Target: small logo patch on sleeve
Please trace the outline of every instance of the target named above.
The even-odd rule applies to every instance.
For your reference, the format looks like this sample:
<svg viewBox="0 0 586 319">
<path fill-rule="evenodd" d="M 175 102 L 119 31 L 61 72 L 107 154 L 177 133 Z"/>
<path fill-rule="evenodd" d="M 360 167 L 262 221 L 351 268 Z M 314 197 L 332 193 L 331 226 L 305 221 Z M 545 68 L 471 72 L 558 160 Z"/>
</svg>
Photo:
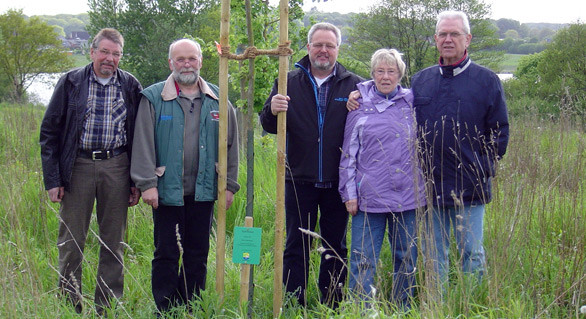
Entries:
<svg viewBox="0 0 586 319">
<path fill-rule="evenodd" d="M 210 111 L 210 113 L 212 120 L 217 121 L 219 121 L 219 111 Z"/>
</svg>

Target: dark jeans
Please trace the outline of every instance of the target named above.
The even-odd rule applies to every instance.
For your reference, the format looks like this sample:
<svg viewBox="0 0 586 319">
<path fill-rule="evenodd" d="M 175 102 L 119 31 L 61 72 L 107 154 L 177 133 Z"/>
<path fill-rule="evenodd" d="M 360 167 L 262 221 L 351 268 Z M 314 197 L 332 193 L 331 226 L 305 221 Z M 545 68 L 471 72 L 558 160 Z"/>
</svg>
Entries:
<svg viewBox="0 0 586 319">
<path fill-rule="evenodd" d="M 172 307 L 187 303 L 200 293 L 205 288 L 209 245 L 209 238 L 214 202 L 195 202 L 193 196 L 184 196 L 184 206 L 168 206 L 160 205 L 158 209 L 153 209 L 154 223 L 154 241 L 155 247 L 154 258 L 152 262 L 152 290 L 155 302 L 159 311 L 165 311 Z M 182 253 L 182 263 L 178 264 Z M 180 247 L 184 252 L 180 253 Z"/>
<path fill-rule="evenodd" d="M 318 284 L 321 295 L 320 301 L 335 307 L 342 297 L 342 293 L 347 275 L 347 269 L 345 265 L 347 260 L 346 231 L 348 219 L 348 214 L 336 187 L 328 188 L 318 188 L 311 184 L 294 183 L 286 180 L 285 188 L 286 232 L 287 236 L 283 259 L 284 259 L 283 279 L 286 291 L 294 293 L 301 305 L 306 305 L 306 294 L 309 266 L 309 254 L 313 237 L 301 233 L 300 228 L 314 231 L 318 221 L 318 206 L 320 212 L 319 223 L 322 246 L 326 249 L 321 254 L 321 259 Z"/>
</svg>

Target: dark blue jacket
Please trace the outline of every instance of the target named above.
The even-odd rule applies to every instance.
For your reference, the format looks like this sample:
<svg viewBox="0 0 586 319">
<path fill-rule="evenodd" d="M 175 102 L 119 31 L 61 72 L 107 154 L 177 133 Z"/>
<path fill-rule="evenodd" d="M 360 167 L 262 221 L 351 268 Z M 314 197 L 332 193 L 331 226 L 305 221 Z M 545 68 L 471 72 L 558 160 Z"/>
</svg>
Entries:
<svg viewBox="0 0 586 319">
<path fill-rule="evenodd" d="M 429 184 L 433 193 L 433 206 L 456 206 L 460 203 L 464 205 L 483 204 L 491 201 L 491 179 L 494 175 L 496 161 L 505 154 L 509 136 L 509 127 L 506 103 L 501 82 L 495 73 L 486 68 L 471 62 L 462 72 L 452 77 L 442 76 L 438 65 L 427 68 L 414 75 L 412 79 L 412 87 L 423 157 L 423 169 L 431 180 Z"/>
<path fill-rule="evenodd" d="M 57 83 L 41 124 L 40 133 L 41 156 L 45 188 L 49 189 L 62 186 L 69 191 L 69 186 L 73 165 L 76 159 L 87 105 L 89 86 L 89 78 L 92 71 L 93 62 L 84 67 L 73 69 L 61 77 Z M 135 118 L 141 96 L 142 87 L 136 78 L 128 72 L 118 69 L 117 73 L 122 89 L 123 96 L 127 110 L 126 119 L 127 153 L 130 157 L 133 138 Z"/>
<path fill-rule="evenodd" d="M 362 81 L 360 77 L 346 70 L 340 63 L 336 63 L 336 74 L 331 80 L 331 85 L 327 99 L 327 109 L 323 121 L 318 121 L 317 94 L 317 85 L 309 74 L 310 61 L 307 55 L 295 65 L 298 69 L 288 72 L 287 89 L 287 94 L 290 98 L 287 114 L 287 160 L 286 179 L 298 182 L 337 182 L 339 178 L 339 164 L 345 124 L 347 113 L 346 104 L 349 93 L 356 89 L 356 84 Z M 260 122 L 265 131 L 272 133 L 277 133 L 277 117 L 272 114 L 270 107 L 272 97 L 278 93 L 277 81 L 275 81 L 272 91 L 265 103 L 260 115 Z"/>
</svg>

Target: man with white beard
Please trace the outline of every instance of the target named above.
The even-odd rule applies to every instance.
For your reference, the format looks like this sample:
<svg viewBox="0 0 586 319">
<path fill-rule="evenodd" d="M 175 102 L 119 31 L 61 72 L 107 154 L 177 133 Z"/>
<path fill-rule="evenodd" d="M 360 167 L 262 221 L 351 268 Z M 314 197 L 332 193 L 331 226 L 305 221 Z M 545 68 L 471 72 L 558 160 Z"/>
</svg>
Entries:
<svg viewBox="0 0 586 319">
<path fill-rule="evenodd" d="M 219 108 L 218 87 L 205 81 L 198 75 L 202 65 L 201 47 L 197 42 L 187 39 L 180 39 L 170 45 L 168 62 L 172 73 L 166 81 L 155 84 L 143 90 L 136 121 L 135 137 L 131 167 L 131 176 L 137 187 L 142 193 L 143 201 L 153 208 L 155 250 L 152 265 L 152 291 L 158 311 L 162 313 L 173 307 L 184 305 L 191 306 L 190 302 L 205 288 L 209 239 L 214 203 L 217 198 L 217 178 L 216 165 L 218 154 Z M 228 160 L 226 206 L 230 207 L 234 194 L 240 189 L 237 183 L 238 169 L 238 143 L 237 124 L 234 109 L 229 105 L 228 118 Z"/>
</svg>

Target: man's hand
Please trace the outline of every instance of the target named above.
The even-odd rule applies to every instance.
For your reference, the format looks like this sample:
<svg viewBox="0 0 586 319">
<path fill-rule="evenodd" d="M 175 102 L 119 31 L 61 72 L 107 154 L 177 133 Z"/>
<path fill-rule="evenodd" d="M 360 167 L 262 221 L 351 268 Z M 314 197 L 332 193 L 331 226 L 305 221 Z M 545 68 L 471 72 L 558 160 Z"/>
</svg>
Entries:
<svg viewBox="0 0 586 319">
<path fill-rule="evenodd" d="M 357 213 L 358 208 L 357 207 L 357 199 L 353 199 L 345 202 L 345 204 L 347 211 L 351 214 L 349 215 L 355 216 Z"/>
<path fill-rule="evenodd" d="M 129 202 L 129 207 L 131 207 L 137 205 L 140 197 L 140 193 L 138 189 L 135 187 L 131 187 L 130 190 Z"/>
<path fill-rule="evenodd" d="M 226 190 L 226 210 L 228 210 L 233 202 L 234 198 L 234 193 L 228 190 Z"/>
<path fill-rule="evenodd" d="M 142 194 L 143 202 L 151 206 L 155 209 L 159 208 L 158 207 L 158 191 L 156 187 L 154 187 L 144 191 Z"/>
<path fill-rule="evenodd" d="M 276 116 L 278 112 L 286 112 L 288 108 L 288 101 L 291 99 L 287 96 L 284 96 L 280 94 L 277 94 L 272 97 L 271 102 L 271 110 L 272 114 Z"/>
<path fill-rule="evenodd" d="M 359 108 L 359 104 L 357 101 L 361 96 L 360 92 L 358 90 L 354 90 L 356 91 L 353 91 L 349 94 L 348 99 L 346 106 L 349 112 L 357 109 Z"/>
<path fill-rule="evenodd" d="M 56 202 L 61 202 L 62 199 L 64 195 L 64 187 L 55 187 L 48 190 L 48 194 L 51 201 L 55 203 Z"/>
</svg>

